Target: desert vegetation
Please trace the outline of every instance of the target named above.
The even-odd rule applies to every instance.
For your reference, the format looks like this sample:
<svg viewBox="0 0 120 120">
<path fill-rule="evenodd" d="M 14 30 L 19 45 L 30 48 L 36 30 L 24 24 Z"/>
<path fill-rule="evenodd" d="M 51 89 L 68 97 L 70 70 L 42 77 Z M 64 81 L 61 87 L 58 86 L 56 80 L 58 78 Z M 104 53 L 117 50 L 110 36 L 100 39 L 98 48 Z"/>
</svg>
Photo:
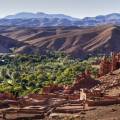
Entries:
<svg viewBox="0 0 120 120">
<path fill-rule="evenodd" d="M 24 96 L 30 93 L 41 93 L 44 86 L 47 86 L 51 84 L 67 85 L 71 85 L 78 74 L 80 74 L 86 70 L 84 69 L 89 69 L 93 74 L 95 77 L 98 71 L 97 68 L 93 68 L 91 64 L 91 59 L 86 60 L 82 61 L 79 59 L 74 59 L 68 56 L 67 56 L 63 53 L 54 52 L 50 52 L 46 55 L 40 55 L 42 56 L 34 55 L 9 55 L 1 56 L 0 59 L 0 92 L 9 92 L 17 96 Z"/>
</svg>

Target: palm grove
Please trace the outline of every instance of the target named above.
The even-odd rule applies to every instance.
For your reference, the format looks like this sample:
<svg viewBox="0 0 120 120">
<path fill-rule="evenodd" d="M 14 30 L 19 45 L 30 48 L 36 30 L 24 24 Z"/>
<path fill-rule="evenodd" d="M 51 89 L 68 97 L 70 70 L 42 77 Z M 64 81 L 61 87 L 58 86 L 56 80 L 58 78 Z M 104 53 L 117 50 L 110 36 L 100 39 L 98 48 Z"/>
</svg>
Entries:
<svg viewBox="0 0 120 120">
<path fill-rule="evenodd" d="M 47 85 L 53 84 L 68 85 L 72 84 L 76 76 L 77 75 L 85 71 L 85 69 L 87 69 L 91 70 L 92 74 L 95 76 L 97 73 L 97 69 L 92 67 L 91 62 L 88 60 L 81 61 L 80 59 L 74 59 L 62 53 L 50 52 L 48 54 L 44 55 L 18 55 L 12 56 L 8 55 L 2 56 L 0 58 L 0 92 L 5 93 L 3 92 L 8 92 L 13 94 L 14 95 L 19 96 L 23 96 L 27 95 L 31 93 L 41 93 L 44 86 L 49 86 Z"/>
</svg>

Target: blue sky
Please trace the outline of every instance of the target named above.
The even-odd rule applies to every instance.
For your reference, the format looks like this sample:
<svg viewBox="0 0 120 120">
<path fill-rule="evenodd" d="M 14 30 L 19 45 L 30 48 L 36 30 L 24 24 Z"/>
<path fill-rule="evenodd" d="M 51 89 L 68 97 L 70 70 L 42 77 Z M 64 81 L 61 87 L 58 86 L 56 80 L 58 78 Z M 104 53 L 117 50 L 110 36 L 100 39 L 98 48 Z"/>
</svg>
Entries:
<svg viewBox="0 0 120 120">
<path fill-rule="evenodd" d="M 44 12 L 53 14 L 54 13 L 60 13 L 68 15 L 79 18 L 84 18 L 82 17 L 90 16 L 103 15 L 111 13 L 120 13 L 120 0 L 0 0 L 0 17 L 3 17 L 7 15 L 14 14 L 20 12 Z"/>
</svg>

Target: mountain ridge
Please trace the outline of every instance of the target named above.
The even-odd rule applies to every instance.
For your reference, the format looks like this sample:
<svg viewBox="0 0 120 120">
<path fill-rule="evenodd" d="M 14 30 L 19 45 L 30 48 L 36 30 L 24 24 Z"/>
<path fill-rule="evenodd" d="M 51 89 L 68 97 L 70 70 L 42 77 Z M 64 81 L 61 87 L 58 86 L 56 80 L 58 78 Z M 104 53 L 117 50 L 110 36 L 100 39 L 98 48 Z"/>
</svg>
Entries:
<svg viewBox="0 0 120 120">
<path fill-rule="evenodd" d="M 44 28 L 40 28 L 12 27 L 1 27 L 0 30 L 0 35 L 4 36 L 22 43 L 23 45 L 17 47 L 16 52 L 21 53 L 28 53 L 26 54 L 38 52 L 43 53 L 48 50 L 51 51 L 56 51 L 63 52 L 67 54 L 71 55 L 74 57 L 82 58 L 90 54 L 93 55 L 105 54 L 109 54 L 112 52 L 110 51 L 119 52 L 120 50 L 120 46 L 119 48 L 120 42 L 120 26 L 112 25 L 106 25 L 102 26 L 92 27 L 87 28 L 73 27 L 56 27 Z M 0 40 L 1 42 L 1 38 Z"/>
<path fill-rule="evenodd" d="M 22 13 L 18 13 L 14 15 L 9 15 L 3 18 L 4 19 L 33 19 L 46 18 L 58 18 L 65 19 L 69 19 L 74 21 L 75 20 L 79 20 L 79 18 L 75 18 L 67 15 L 61 14 L 49 14 L 41 12 L 34 13 L 26 12 L 20 12 Z"/>
<path fill-rule="evenodd" d="M 22 12 L 24 13 L 19 13 L 14 15 L 10 15 L 5 17 L 1 19 L 0 20 L 0 25 L 11 26 L 20 26 L 24 27 L 22 26 L 31 27 L 44 27 L 61 26 L 76 26 L 80 27 L 80 26 L 84 27 L 93 26 L 109 24 L 113 24 L 120 25 L 120 13 L 113 13 L 106 15 L 99 15 L 95 17 L 86 17 L 82 19 L 78 18 L 75 18 L 67 15 L 61 14 L 48 14 L 39 12 L 37 13 L 32 13 Z"/>
</svg>

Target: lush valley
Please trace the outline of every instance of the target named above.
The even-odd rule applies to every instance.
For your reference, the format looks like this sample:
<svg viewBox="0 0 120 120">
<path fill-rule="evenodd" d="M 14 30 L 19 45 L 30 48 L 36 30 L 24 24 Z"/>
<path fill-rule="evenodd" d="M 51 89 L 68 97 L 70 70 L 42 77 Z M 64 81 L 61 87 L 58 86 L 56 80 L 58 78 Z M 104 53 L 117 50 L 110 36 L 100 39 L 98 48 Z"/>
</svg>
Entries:
<svg viewBox="0 0 120 120">
<path fill-rule="evenodd" d="M 114 118 L 119 120 L 120 102 L 120 32 L 120 14 L 115 14 L 117 13 L 101 16 L 91 17 L 87 17 L 83 19 L 79 19 L 61 14 L 30 13 L 20 13 L 8 16 L 0 20 L 0 119 L 7 119 L 12 120 L 21 119 L 30 120 L 34 119 L 51 120 L 72 120 L 96 120 L 100 118 L 100 120 L 111 120 L 108 118 Z M 106 112 L 111 114 L 106 114 Z"/>
<path fill-rule="evenodd" d="M 43 56 L 31 55 L 11 55 L 1 56 L 0 61 L 0 92 L 9 92 L 17 96 L 22 96 L 33 93 L 41 93 L 43 87 L 53 84 L 62 85 L 71 85 L 78 74 L 80 74 L 86 70 L 84 69 L 90 69 L 94 76 L 97 75 L 97 70 L 96 68 L 92 68 L 91 64 L 91 60 L 88 60 L 82 61 L 79 59 L 73 59 L 67 56 L 62 53 L 50 53 L 48 54 Z"/>
</svg>

